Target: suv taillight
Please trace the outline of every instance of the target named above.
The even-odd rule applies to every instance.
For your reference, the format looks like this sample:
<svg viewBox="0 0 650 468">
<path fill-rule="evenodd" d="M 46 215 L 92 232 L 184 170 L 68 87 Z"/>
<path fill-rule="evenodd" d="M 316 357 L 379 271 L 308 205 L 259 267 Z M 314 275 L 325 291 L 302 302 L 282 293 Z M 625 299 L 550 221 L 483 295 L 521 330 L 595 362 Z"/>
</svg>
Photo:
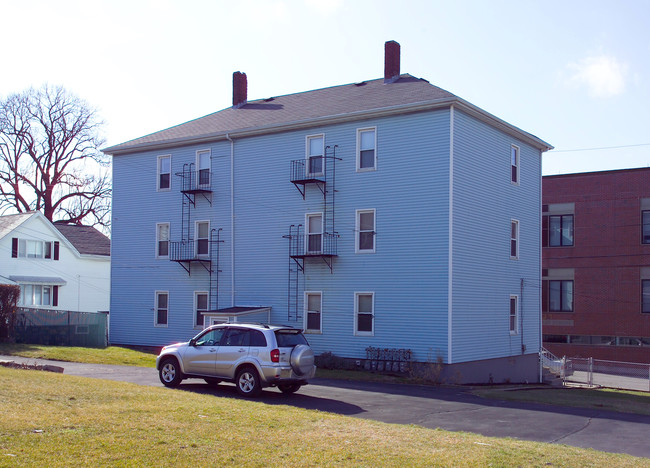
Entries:
<svg viewBox="0 0 650 468">
<path fill-rule="evenodd" d="M 270 353 L 271 361 L 275 363 L 279 363 L 280 353 L 279 349 L 273 349 Z"/>
</svg>

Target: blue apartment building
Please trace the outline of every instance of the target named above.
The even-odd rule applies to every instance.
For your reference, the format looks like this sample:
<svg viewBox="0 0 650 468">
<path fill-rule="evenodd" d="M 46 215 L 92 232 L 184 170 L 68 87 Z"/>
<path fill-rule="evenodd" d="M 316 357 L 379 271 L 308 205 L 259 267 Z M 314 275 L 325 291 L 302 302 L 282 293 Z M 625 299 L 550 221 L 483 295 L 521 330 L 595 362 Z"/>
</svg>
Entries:
<svg viewBox="0 0 650 468">
<path fill-rule="evenodd" d="M 385 43 L 385 78 L 251 101 L 247 99 L 247 76 L 237 71 L 233 76 L 233 107 L 104 150 L 113 156 L 113 209 L 110 338 L 112 344 L 158 346 L 189 339 L 209 324 L 224 321 L 281 323 L 302 328 L 317 355 L 329 352 L 363 366 L 370 349 L 409 350 L 409 359 L 418 363 L 442 361 L 446 378 L 458 382 L 539 381 L 538 353 L 541 343 L 541 155 L 552 146 L 423 79 L 400 73 L 400 45 L 392 41 Z"/>
</svg>

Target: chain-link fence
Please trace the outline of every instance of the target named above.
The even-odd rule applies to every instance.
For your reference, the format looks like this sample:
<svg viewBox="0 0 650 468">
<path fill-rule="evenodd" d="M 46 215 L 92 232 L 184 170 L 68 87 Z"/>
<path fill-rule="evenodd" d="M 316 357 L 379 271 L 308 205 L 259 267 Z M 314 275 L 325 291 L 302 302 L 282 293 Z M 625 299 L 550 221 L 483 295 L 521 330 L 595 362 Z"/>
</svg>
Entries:
<svg viewBox="0 0 650 468">
<path fill-rule="evenodd" d="M 17 343 L 22 343 L 65 346 L 94 347 L 99 348 L 108 346 L 108 313 L 96 313 L 23 308 L 17 309 L 14 331 L 14 336 Z"/>
<path fill-rule="evenodd" d="M 591 358 L 568 358 L 567 363 L 571 370 L 566 376 L 566 381 L 594 386 L 643 391 L 650 391 L 650 364 L 631 363 L 615 361 L 598 360 Z"/>
</svg>

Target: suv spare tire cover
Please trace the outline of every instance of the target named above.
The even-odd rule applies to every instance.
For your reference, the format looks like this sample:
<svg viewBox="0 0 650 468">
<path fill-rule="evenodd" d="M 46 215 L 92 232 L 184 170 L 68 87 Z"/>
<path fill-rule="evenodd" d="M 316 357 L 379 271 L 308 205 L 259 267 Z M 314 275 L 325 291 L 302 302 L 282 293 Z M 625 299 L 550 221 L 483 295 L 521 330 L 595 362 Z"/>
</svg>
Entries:
<svg viewBox="0 0 650 468">
<path fill-rule="evenodd" d="M 313 351 L 309 346 L 302 344 L 295 346 L 291 352 L 290 361 L 291 366 L 295 373 L 299 375 L 303 375 L 309 373 L 313 367 L 314 363 L 314 355 Z"/>
</svg>

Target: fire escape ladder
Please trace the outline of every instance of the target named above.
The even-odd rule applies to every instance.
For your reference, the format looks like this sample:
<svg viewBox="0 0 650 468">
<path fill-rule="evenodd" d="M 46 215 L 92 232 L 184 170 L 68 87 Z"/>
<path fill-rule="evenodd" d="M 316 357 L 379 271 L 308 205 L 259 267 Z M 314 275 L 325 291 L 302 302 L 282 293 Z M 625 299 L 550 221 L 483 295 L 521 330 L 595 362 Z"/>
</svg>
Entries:
<svg viewBox="0 0 650 468">
<path fill-rule="evenodd" d="M 211 263 L 209 273 L 210 278 L 209 297 L 209 306 L 210 310 L 217 310 L 219 303 L 219 274 L 221 271 L 219 268 L 219 258 L 220 244 L 224 242 L 224 241 L 220 239 L 222 228 L 212 229 L 210 235 L 210 253 Z"/>
<path fill-rule="evenodd" d="M 334 256 L 337 255 L 336 247 L 338 235 L 335 228 L 335 195 L 336 191 L 335 187 L 336 165 L 337 158 L 336 153 L 337 145 L 325 147 L 325 176 L 326 184 L 323 185 L 324 209 L 323 230 L 325 238 L 324 241 L 326 244 L 330 242 L 328 253 Z M 331 261 L 328 265 L 332 271 Z M 323 258 L 327 264 L 327 259 Z"/>
<path fill-rule="evenodd" d="M 301 320 L 303 315 L 300 305 L 302 294 L 300 279 L 300 272 L 304 276 L 307 260 L 311 258 L 320 258 L 333 274 L 333 260 L 337 255 L 337 244 L 339 235 L 335 228 L 335 187 L 336 161 L 341 159 L 336 156 L 337 145 L 325 147 L 325 154 L 321 157 L 291 161 L 290 170 L 290 180 L 298 190 L 304 200 L 307 192 L 307 185 L 314 184 L 320 191 L 323 197 L 321 228 L 320 232 L 310 232 L 311 224 L 309 219 L 305 227 L 300 224 L 290 226 L 288 235 L 282 237 L 289 239 L 288 298 L 288 320 L 293 321 Z M 304 278 L 302 287 L 304 290 Z"/>
<path fill-rule="evenodd" d="M 287 302 L 288 306 L 288 321 L 298 321 L 302 319 L 302 309 L 300 306 L 301 293 L 300 280 L 300 273 L 304 271 L 304 258 L 298 254 L 304 251 L 304 246 L 303 244 L 304 236 L 301 231 L 302 225 L 291 225 L 289 228 L 289 234 L 283 237 L 289 239 L 288 292 Z"/>
<path fill-rule="evenodd" d="M 212 276 L 212 238 L 207 238 L 208 254 L 199 253 L 198 240 L 192 237 L 191 230 L 192 208 L 196 208 L 196 195 L 199 194 L 212 206 L 211 173 L 209 169 L 196 170 L 196 165 L 192 163 L 187 163 L 183 165 L 182 171 L 174 174 L 180 178 L 180 191 L 182 195 L 181 212 L 181 241 L 170 242 L 169 259 L 181 265 L 186 272 L 191 276 L 191 263 L 198 263 Z"/>
</svg>

